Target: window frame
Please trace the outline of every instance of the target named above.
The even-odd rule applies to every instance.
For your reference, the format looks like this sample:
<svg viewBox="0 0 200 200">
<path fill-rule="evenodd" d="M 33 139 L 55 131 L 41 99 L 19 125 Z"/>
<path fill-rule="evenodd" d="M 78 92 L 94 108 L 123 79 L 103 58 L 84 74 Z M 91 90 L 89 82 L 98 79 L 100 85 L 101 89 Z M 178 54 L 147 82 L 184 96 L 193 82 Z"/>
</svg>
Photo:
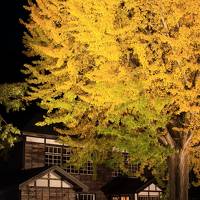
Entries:
<svg viewBox="0 0 200 200">
<path fill-rule="evenodd" d="M 94 173 L 94 169 L 92 163 L 93 162 L 88 162 L 86 166 L 84 167 L 79 168 L 81 169 L 77 169 L 72 165 L 67 165 L 66 163 L 70 158 L 71 153 L 72 155 L 72 151 L 71 151 L 69 146 L 59 145 L 45 144 L 45 150 L 44 154 L 45 158 L 45 165 L 49 166 L 56 165 L 61 167 L 67 172 L 71 174 L 91 175 L 95 174 Z M 60 160 L 61 161 L 54 162 L 56 156 L 59 156 Z M 54 149 L 60 149 L 60 153 L 59 153 L 55 151 L 54 153 Z M 45 151 L 48 149 L 52 148 L 52 151 Z M 51 158 L 51 162 L 50 163 L 49 158 Z M 67 148 L 67 152 L 66 150 Z"/>
<path fill-rule="evenodd" d="M 130 200 L 131 199 L 130 195 L 126 194 L 127 195 L 123 194 L 125 195 L 114 195 L 110 198 L 113 200 Z"/>
<path fill-rule="evenodd" d="M 76 199 L 79 200 L 96 200 L 96 194 L 94 193 L 79 193 L 76 195 Z M 80 196 L 86 197 L 87 198 L 82 198 L 84 199 L 80 198 Z M 88 197 L 91 197 L 91 199 L 89 198 Z"/>
<path fill-rule="evenodd" d="M 122 155 L 124 159 L 124 166 L 127 168 L 129 176 L 131 177 L 135 177 L 135 173 L 139 170 L 139 164 L 131 164 L 129 161 L 129 154 L 127 152 L 123 152 Z M 116 177 L 120 176 L 124 174 L 118 167 L 117 169 L 113 170 L 112 173 L 112 177 Z"/>
</svg>

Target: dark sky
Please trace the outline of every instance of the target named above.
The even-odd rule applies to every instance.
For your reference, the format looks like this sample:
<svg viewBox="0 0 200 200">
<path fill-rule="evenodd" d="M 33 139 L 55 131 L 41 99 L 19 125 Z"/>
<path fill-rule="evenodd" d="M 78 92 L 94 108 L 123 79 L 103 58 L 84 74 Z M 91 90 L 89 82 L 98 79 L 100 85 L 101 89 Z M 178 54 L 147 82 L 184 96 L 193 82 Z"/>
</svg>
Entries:
<svg viewBox="0 0 200 200">
<path fill-rule="evenodd" d="M 0 83 L 17 81 L 21 79 L 23 77 L 20 71 L 20 67 L 21 69 L 23 65 L 23 59 L 24 57 L 22 53 L 22 47 L 23 49 L 22 40 L 22 35 L 23 31 L 22 29 L 22 25 L 20 25 L 19 20 L 20 17 L 24 17 L 24 11 L 23 13 L 22 3 L 26 1 L 24 0 L 5 0 L 1 2 L 1 30 L 0 28 L 1 36 L 1 41 L 0 50 L 1 60 L 0 79 Z"/>
<path fill-rule="evenodd" d="M 19 18 L 27 19 L 26 13 L 22 5 L 28 0 L 3 0 L 0 7 L 1 11 L 0 13 L 1 17 L 0 30 L 1 35 L 0 52 L 0 83 L 9 83 L 23 81 L 24 75 L 20 72 L 25 62 L 25 57 L 22 52 L 23 49 L 22 38 L 24 30 L 23 26 L 19 22 Z M 25 112 L 18 112 L 6 114 L 5 108 L 0 105 L 0 115 L 1 113 L 8 123 L 12 122 L 15 125 L 19 127 L 24 125 L 29 119 L 31 119 L 35 112 L 35 106 L 31 107 L 30 105 Z"/>
</svg>

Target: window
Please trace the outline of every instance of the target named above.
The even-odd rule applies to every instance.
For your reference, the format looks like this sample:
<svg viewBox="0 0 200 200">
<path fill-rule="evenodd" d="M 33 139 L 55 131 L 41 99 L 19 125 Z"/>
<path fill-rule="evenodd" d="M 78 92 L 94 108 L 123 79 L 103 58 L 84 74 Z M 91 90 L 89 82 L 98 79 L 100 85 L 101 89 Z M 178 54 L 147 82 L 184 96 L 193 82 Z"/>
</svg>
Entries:
<svg viewBox="0 0 200 200">
<path fill-rule="evenodd" d="M 86 166 L 79 169 L 77 169 L 72 165 L 66 165 L 66 164 L 70 159 L 70 157 L 72 153 L 72 151 L 70 147 L 64 147 L 63 150 L 63 166 L 64 164 L 63 168 L 69 173 L 76 174 L 83 174 L 92 175 L 93 173 L 93 166 L 91 162 L 88 162 Z"/>
<path fill-rule="evenodd" d="M 136 195 L 138 195 L 138 200 L 160 200 L 162 194 L 162 190 L 157 186 L 153 183 L 152 183 L 149 185 Z"/>
<path fill-rule="evenodd" d="M 128 173 L 131 173 L 129 175 L 134 177 L 134 175 L 137 171 L 138 169 L 138 165 L 134 165 L 130 164 L 126 167 L 128 168 Z M 115 177 L 123 175 L 123 174 L 122 170 L 118 169 L 116 169 L 112 171 L 112 177 Z"/>
<path fill-rule="evenodd" d="M 139 195 L 138 200 L 159 200 L 161 199 L 157 196 L 153 197 L 154 196 L 140 196 Z"/>
<path fill-rule="evenodd" d="M 123 174 L 121 170 L 120 169 L 116 169 L 112 171 L 112 177 L 117 177 L 122 175 Z M 115 200 L 117 200 L 116 198 Z"/>
<path fill-rule="evenodd" d="M 79 170 L 77 169 L 72 165 L 67 165 L 67 163 L 70 159 L 72 152 L 71 148 L 69 147 L 64 147 L 63 150 L 63 166 L 64 170 L 68 172 L 69 173 L 75 174 L 79 174 Z"/>
<path fill-rule="evenodd" d="M 137 164 L 131 164 L 129 158 L 129 154 L 127 153 L 123 153 L 125 166 L 129 169 L 128 170 L 129 173 L 134 175 L 138 170 L 139 169 L 139 165 Z"/>
<path fill-rule="evenodd" d="M 129 200 L 129 196 L 121 196 L 121 200 Z"/>
<path fill-rule="evenodd" d="M 24 188 L 21 192 L 21 199 L 36 200 L 68 200 L 75 199 L 75 193 L 71 192 L 68 189 L 64 188 L 56 188 L 34 187 L 27 187 L 29 188 Z"/>
<path fill-rule="evenodd" d="M 45 162 L 48 166 L 51 165 L 56 165 L 60 166 L 61 164 L 61 160 L 62 156 L 61 149 L 62 151 L 61 147 L 53 146 L 46 146 L 45 151 Z"/>
<path fill-rule="evenodd" d="M 114 196 L 113 195 L 112 200 L 129 200 L 130 199 L 129 196 Z"/>
<path fill-rule="evenodd" d="M 138 170 L 139 169 L 139 165 L 137 164 L 133 165 L 135 164 L 129 164 L 128 167 L 128 171 L 132 174 L 134 175 Z"/>
<path fill-rule="evenodd" d="M 129 160 L 129 156 L 128 153 L 124 153 L 122 154 L 124 158 L 124 164 L 126 168 L 127 169 L 130 176 L 134 176 L 134 174 L 138 171 L 139 167 L 139 165 L 137 164 L 131 164 Z M 115 169 L 112 173 L 112 177 L 116 177 L 121 175 L 124 173 L 119 169 Z"/>
<path fill-rule="evenodd" d="M 79 193 L 81 194 L 77 194 L 77 200 L 95 200 L 95 194 L 87 193 Z"/>
<path fill-rule="evenodd" d="M 82 168 L 78 169 L 77 169 L 72 165 L 68 165 L 67 162 L 69 161 L 72 154 L 72 151 L 70 147 L 60 146 L 50 145 L 46 145 L 45 152 L 45 164 L 49 166 L 54 165 L 62 166 L 63 169 L 69 173 L 74 174 L 81 174 L 92 175 L 93 173 L 93 166 L 91 162 L 88 162 L 86 166 Z"/>
<path fill-rule="evenodd" d="M 113 195 L 112 200 L 120 200 L 120 197 L 118 196 L 114 196 Z"/>
</svg>

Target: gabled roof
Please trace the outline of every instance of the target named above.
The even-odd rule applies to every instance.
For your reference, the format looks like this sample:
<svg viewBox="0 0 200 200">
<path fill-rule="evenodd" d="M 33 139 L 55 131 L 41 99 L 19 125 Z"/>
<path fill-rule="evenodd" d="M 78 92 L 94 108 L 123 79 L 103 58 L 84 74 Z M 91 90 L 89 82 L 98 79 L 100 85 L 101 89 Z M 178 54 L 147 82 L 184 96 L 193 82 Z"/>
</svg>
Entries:
<svg viewBox="0 0 200 200">
<path fill-rule="evenodd" d="M 142 189 L 146 187 L 150 184 L 153 183 L 153 179 L 149 180 L 145 182 L 142 181 L 138 178 L 127 177 L 121 176 L 122 177 L 118 177 L 114 178 L 109 182 L 101 188 L 104 193 L 107 194 L 113 195 L 126 194 L 134 194 L 141 191 Z"/>
<path fill-rule="evenodd" d="M 33 176 L 24 181 L 25 182 L 20 183 L 19 188 L 20 188 L 29 183 L 41 177 L 49 172 L 55 172 L 67 181 L 72 184 L 74 189 L 80 191 L 88 191 L 88 187 L 76 178 L 73 176 L 67 173 L 61 168 L 57 166 L 54 166 L 50 167 L 39 172 Z"/>
<path fill-rule="evenodd" d="M 74 189 L 78 191 L 88 191 L 88 186 L 87 186 L 80 181 L 78 179 L 64 171 L 63 169 L 57 166 L 53 166 L 51 167 L 46 167 L 36 168 L 25 170 L 17 171 L 14 173 L 8 173 L 0 174 L 0 190 L 6 188 L 13 186 L 19 187 L 20 190 L 24 185 L 25 185 L 43 176 L 47 173 L 52 171 L 56 173 L 60 176 L 65 180 L 71 184 L 72 184 Z"/>
<path fill-rule="evenodd" d="M 156 180 L 153 178 L 149 180 L 148 180 L 145 182 L 143 182 L 143 185 L 135 191 L 137 192 L 135 193 L 138 193 L 142 191 L 147 187 L 152 184 L 152 183 L 156 185 L 161 191 L 163 189 L 157 186 L 157 184 Z"/>
</svg>

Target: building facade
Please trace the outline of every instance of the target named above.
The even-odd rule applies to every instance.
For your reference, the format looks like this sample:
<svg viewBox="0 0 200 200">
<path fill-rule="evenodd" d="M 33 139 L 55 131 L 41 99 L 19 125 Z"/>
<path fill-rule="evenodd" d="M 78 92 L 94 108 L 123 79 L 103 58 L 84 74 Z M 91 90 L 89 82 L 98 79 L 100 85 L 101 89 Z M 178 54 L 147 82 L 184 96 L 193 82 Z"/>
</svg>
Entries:
<svg viewBox="0 0 200 200">
<path fill-rule="evenodd" d="M 91 162 L 88 162 L 86 166 L 77 170 L 74 166 L 65 164 L 69 160 L 72 153 L 71 148 L 65 144 L 59 143 L 55 134 L 46 134 L 31 132 L 24 132 L 22 138 L 21 142 L 19 142 L 11 155 L 11 160 L 16 162 L 7 166 L 11 167 L 18 166 L 18 170 L 13 170 L 1 171 L 0 176 L 0 200 L 160 200 L 162 196 L 162 190 L 152 178 L 144 182 L 133 176 L 132 177 L 122 176 L 119 170 L 112 170 L 103 166 L 98 166 L 95 176 L 93 166 Z M 200 199 L 200 195 L 197 188 L 197 189 L 190 190 L 190 200 L 195 200 Z M 129 170 L 134 173 L 137 169 L 138 166 L 134 165 L 127 165 Z M 124 154 L 125 162 L 127 161 L 127 154 Z"/>
<path fill-rule="evenodd" d="M 117 178 L 120 174 L 120 170 L 112 170 L 103 166 L 98 166 L 96 174 L 94 177 L 94 171 L 92 163 L 88 162 L 86 166 L 77 170 L 74 166 L 70 165 L 66 165 L 66 163 L 70 158 L 72 152 L 70 147 L 64 144 L 58 143 L 56 135 L 45 134 L 41 134 L 29 132 L 24 132 L 23 137 L 22 170 L 28 170 L 46 167 L 50 169 L 51 167 L 56 166 L 62 169 L 65 174 L 69 175 L 75 179 L 75 184 L 78 180 L 79 184 L 79 191 L 71 189 L 71 195 L 67 195 L 71 198 L 69 199 L 86 200 L 107 200 L 105 199 L 116 200 L 159 200 L 161 196 L 161 189 L 156 186 L 152 181 L 145 183 L 141 181 L 134 177 L 125 178 L 126 182 L 121 184 L 128 185 L 128 179 L 132 179 L 132 189 L 129 185 L 129 190 L 120 192 L 120 189 L 117 189 L 118 193 L 112 191 L 117 190 L 113 188 L 111 191 L 106 190 L 106 186 L 110 184 L 114 186 L 113 181 L 117 180 Z M 33 183 L 29 183 L 28 188 L 26 185 L 26 190 L 21 189 L 21 199 L 26 200 L 35 199 L 33 198 L 27 197 L 28 192 L 28 190 L 33 190 L 34 187 L 38 187 L 37 191 L 38 190 L 40 194 L 43 192 L 49 190 L 46 188 L 51 188 L 49 191 L 49 198 L 46 197 L 42 198 L 36 198 L 43 200 L 49 199 L 53 199 L 50 191 L 54 191 L 58 196 L 62 196 L 61 193 L 67 193 L 68 189 L 61 187 L 60 182 L 56 187 L 56 184 L 52 185 L 48 184 L 45 185 L 37 184 L 38 182 L 43 183 L 45 178 L 41 178 Z M 129 165 L 129 169 L 134 173 L 137 169 L 137 166 Z M 51 173 L 48 174 L 44 177 L 51 177 Z M 56 199 L 64 199 L 64 197 L 60 197 Z M 84 186 L 80 187 L 80 182 Z M 147 190 L 148 186 L 152 186 L 148 189 L 148 193 Z M 145 188 L 142 186 L 146 186 Z"/>
<path fill-rule="evenodd" d="M 80 193 L 76 196 L 80 200 L 86 200 L 105 199 L 105 194 L 101 191 L 101 187 L 106 183 L 112 178 L 112 174 L 110 170 L 100 166 L 97 170 L 97 175 L 95 178 L 94 175 L 92 163 L 87 162 L 87 166 L 78 170 L 72 166 L 66 166 L 66 162 L 70 159 L 71 152 L 71 148 L 58 142 L 56 136 L 44 134 L 36 134 L 26 132 L 28 133 L 24 133 L 23 142 L 23 170 L 26 170 L 34 168 L 38 168 L 47 166 L 51 167 L 52 166 L 58 166 L 62 168 L 66 173 L 71 175 L 80 181 L 84 184 L 89 188 L 87 192 Z"/>
</svg>

